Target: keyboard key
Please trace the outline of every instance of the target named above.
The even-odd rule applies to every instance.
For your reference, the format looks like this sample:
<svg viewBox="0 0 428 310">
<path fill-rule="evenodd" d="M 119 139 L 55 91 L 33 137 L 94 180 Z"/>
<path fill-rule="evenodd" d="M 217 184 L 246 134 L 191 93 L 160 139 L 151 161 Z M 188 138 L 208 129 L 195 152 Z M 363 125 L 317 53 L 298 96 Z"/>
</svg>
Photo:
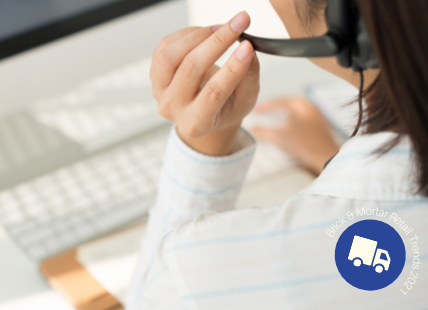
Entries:
<svg viewBox="0 0 428 310">
<path fill-rule="evenodd" d="M 2 220 L 3 224 L 10 225 L 18 224 L 24 221 L 27 217 L 25 213 L 21 212 L 18 210 L 9 210 L 11 211 L 2 213 Z"/>
<path fill-rule="evenodd" d="M 24 236 L 31 234 L 37 227 L 34 221 L 28 219 L 27 215 L 25 215 L 26 219 L 25 221 L 21 221 L 17 223 L 4 224 L 7 229 L 12 235 L 20 240 Z"/>
<path fill-rule="evenodd" d="M 21 237 L 21 243 L 25 245 L 39 244 L 43 243 L 48 240 L 55 239 L 53 232 L 49 226 L 42 226 L 36 225 L 38 226 L 30 231 L 26 231 L 25 235 L 25 239 Z M 25 234 L 21 234 L 22 237 Z"/>
<path fill-rule="evenodd" d="M 3 211 L 13 210 L 19 208 L 19 204 L 15 197 L 9 192 L 4 192 L 0 194 L 0 210 Z"/>
</svg>

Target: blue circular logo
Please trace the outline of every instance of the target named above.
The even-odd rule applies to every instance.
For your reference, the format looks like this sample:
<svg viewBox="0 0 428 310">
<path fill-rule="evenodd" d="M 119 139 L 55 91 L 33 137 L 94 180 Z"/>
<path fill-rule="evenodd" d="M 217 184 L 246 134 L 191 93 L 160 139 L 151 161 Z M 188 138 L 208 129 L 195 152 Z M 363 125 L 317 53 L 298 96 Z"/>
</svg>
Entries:
<svg viewBox="0 0 428 310">
<path fill-rule="evenodd" d="M 375 220 L 363 220 L 352 225 L 345 230 L 340 237 L 337 243 L 335 251 L 335 258 L 337 267 L 342 277 L 351 285 L 362 290 L 372 291 L 381 289 L 386 287 L 393 283 L 400 275 L 404 267 L 406 256 L 405 246 L 401 237 L 395 229 L 389 225 L 383 222 Z"/>
</svg>

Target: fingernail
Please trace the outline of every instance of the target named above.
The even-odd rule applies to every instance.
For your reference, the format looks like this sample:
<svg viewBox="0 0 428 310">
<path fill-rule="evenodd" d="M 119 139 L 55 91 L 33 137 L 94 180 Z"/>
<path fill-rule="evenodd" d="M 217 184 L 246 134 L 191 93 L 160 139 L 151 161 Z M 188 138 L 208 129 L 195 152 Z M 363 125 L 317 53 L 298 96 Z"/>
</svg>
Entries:
<svg viewBox="0 0 428 310">
<path fill-rule="evenodd" d="M 248 27 L 250 23 L 250 19 L 248 14 L 244 11 L 234 17 L 231 22 L 231 28 L 236 32 L 242 32 Z"/>
<path fill-rule="evenodd" d="M 218 24 L 220 25 L 216 25 L 212 27 L 212 31 L 215 32 L 220 28 L 222 27 L 222 24 Z"/>
<path fill-rule="evenodd" d="M 253 50 L 252 45 L 249 43 L 250 42 L 245 40 L 245 41 L 240 44 L 236 51 L 236 56 L 239 60 L 243 61 L 245 60 L 252 54 Z"/>
</svg>

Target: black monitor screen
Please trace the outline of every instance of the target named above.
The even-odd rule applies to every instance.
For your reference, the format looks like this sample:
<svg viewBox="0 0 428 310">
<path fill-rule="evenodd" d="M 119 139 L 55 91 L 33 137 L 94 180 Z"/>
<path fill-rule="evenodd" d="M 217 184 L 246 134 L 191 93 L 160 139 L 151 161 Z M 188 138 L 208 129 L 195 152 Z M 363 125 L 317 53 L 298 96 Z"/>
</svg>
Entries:
<svg viewBox="0 0 428 310">
<path fill-rule="evenodd" d="M 21 52 L 88 28 L 164 0 L 0 0 L 0 59 L 8 57 Z"/>
</svg>

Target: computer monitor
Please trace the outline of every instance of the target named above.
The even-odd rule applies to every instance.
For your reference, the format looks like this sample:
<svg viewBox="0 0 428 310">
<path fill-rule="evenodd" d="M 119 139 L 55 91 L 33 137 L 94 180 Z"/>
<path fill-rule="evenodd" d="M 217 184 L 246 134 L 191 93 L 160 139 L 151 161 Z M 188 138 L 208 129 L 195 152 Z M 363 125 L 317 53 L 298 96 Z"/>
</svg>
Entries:
<svg viewBox="0 0 428 310">
<path fill-rule="evenodd" d="M 161 0 L 0 0 L 0 117 L 16 111 L 40 98 L 63 92 L 78 84 L 83 80 L 99 75 L 151 55 L 161 38 L 171 32 L 188 25 L 186 0 L 167 1 Z"/>
</svg>

